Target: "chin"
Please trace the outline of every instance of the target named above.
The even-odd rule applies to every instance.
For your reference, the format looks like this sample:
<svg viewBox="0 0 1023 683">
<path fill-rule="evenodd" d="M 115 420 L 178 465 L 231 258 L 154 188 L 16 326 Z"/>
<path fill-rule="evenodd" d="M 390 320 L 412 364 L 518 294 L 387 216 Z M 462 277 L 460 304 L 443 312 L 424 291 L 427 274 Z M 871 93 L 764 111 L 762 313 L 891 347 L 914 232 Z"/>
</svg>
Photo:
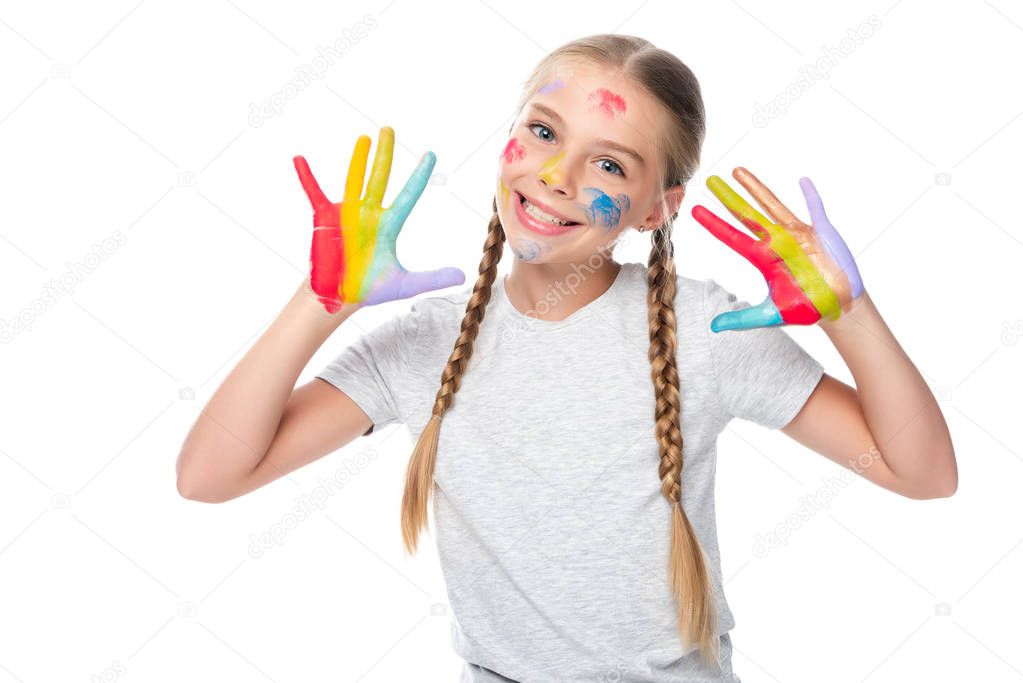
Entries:
<svg viewBox="0 0 1023 683">
<path fill-rule="evenodd" d="M 508 242 L 516 260 L 528 263 L 542 263 L 548 260 L 552 251 L 552 245 L 545 240 L 537 239 L 530 234 L 523 235 L 523 231 L 516 227 L 514 235 L 508 234 Z"/>
</svg>

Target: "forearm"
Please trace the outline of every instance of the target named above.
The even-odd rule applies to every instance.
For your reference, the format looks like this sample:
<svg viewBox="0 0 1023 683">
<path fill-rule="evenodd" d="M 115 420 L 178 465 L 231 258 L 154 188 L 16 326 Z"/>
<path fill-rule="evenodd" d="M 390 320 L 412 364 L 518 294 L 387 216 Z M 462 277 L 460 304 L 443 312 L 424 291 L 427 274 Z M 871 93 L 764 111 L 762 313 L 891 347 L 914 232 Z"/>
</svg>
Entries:
<svg viewBox="0 0 1023 683">
<path fill-rule="evenodd" d="M 206 485 L 238 480 L 254 470 L 268 450 L 299 376 L 313 355 L 338 326 L 359 307 L 348 304 L 332 315 L 326 311 L 309 288 L 308 278 L 299 287 L 277 317 L 231 371 L 201 411 L 183 443 L 177 462 L 178 487 L 193 492 Z"/>
<path fill-rule="evenodd" d="M 951 437 L 939 406 L 926 382 L 887 326 L 868 295 L 866 291 L 851 311 L 835 321 L 824 320 L 819 324 L 833 343 L 852 373 L 863 413 L 877 447 L 890 469 L 916 491 L 950 494 L 957 486 L 957 470 Z"/>
</svg>

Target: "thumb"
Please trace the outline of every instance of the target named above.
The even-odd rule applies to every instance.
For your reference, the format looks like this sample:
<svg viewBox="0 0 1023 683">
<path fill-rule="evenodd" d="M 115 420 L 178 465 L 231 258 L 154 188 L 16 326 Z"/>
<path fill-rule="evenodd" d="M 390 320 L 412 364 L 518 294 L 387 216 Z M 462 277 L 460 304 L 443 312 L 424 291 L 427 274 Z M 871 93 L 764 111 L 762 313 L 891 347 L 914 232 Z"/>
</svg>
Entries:
<svg viewBox="0 0 1023 683">
<path fill-rule="evenodd" d="M 465 280 L 465 275 L 460 269 L 452 267 L 447 267 L 429 271 L 400 271 L 393 277 L 374 289 L 363 302 L 366 306 L 384 302 L 408 298 L 426 292 L 462 284 Z"/>
<path fill-rule="evenodd" d="M 779 325 L 783 323 L 783 318 L 770 297 L 756 306 L 743 309 L 725 312 L 716 316 L 711 320 L 711 329 L 715 332 L 730 330 L 741 330 Z"/>
<path fill-rule="evenodd" d="M 466 278 L 463 271 L 454 267 L 445 267 L 436 270 L 426 271 L 410 271 L 405 273 L 405 281 L 404 288 L 412 293 L 407 296 L 412 296 L 425 292 L 463 284 Z"/>
</svg>

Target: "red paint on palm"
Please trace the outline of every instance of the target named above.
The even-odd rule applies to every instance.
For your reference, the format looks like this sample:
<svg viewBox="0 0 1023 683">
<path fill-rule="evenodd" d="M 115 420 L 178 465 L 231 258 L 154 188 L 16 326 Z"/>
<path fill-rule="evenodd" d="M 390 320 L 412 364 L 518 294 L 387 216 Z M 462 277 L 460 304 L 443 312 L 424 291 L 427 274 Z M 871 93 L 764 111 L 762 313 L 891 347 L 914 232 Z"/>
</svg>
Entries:
<svg viewBox="0 0 1023 683">
<path fill-rule="evenodd" d="M 340 205 L 332 202 L 324 195 L 303 156 L 296 156 L 293 161 L 302 185 L 312 204 L 314 212 L 314 228 L 310 254 L 310 286 L 329 314 L 337 313 L 344 301 L 340 288 L 344 278 L 344 247 L 341 235 Z"/>
<path fill-rule="evenodd" d="M 736 230 L 724 220 L 700 204 L 692 208 L 692 215 L 711 233 L 726 245 L 745 258 L 761 272 L 767 283 L 769 295 L 785 324 L 814 324 L 821 318 L 820 313 L 797 282 L 783 260 L 770 246 L 771 234 L 752 218 L 741 218 L 742 223 L 760 239 L 754 240 Z"/>
</svg>

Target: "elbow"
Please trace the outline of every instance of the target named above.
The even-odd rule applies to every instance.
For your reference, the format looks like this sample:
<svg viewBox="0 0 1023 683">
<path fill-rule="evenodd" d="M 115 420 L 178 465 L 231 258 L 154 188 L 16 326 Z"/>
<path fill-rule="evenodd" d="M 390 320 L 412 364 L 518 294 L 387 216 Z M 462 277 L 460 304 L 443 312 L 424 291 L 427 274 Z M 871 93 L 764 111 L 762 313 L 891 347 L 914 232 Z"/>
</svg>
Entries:
<svg viewBox="0 0 1023 683">
<path fill-rule="evenodd" d="M 919 500 L 927 500 L 952 497 L 956 492 L 958 487 L 958 477 L 955 471 L 948 477 L 932 480 L 912 487 L 908 487 L 903 491 L 903 495 L 912 499 Z"/>
<path fill-rule="evenodd" d="M 907 497 L 916 500 L 930 500 L 951 497 L 956 491 L 957 485 L 953 484 L 942 488 L 932 488 L 925 490 L 916 490 L 902 493 Z"/>
<path fill-rule="evenodd" d="M 212 503 L 220 503 L 226 501 L 222 497 L 211 495 L 211 492 L 198 485 L 189 479 L 179 476 L 177 480 L 177 490 L 179 495 L 185 499 L 199 502 Z"/>
<path fill-rule="evenodd" d="M 938 498 L 945 498 L 953 496 L 956 492 L 958 487 L 958 470 L 954 452 L 950 447 L 949 453 L 947 458 L 948 466 L 944 477 L 939 478 L 940 485 L 936 487 L 937 491 L 933 497 Z"/>
<path fill-rule="evenodd" d="M 944 487 L 939 490 L 939 494 L 934 497 L 951 497 L 956 493 L 958 486 L 958 478 L 957 474 L 953 474 L 949 482 L 944 485 Z"/>
<path fill-rule="evenodd" d="M 197 476 L 194 472 L 187 470 L 178 470 L 176 485 L 178 494 L 184 499 L 207 503 L 222 503 L 230 500 L 233 496 L 226 495 L 223 486 L 211 486 L 208 477 Z"/>
</svg>

